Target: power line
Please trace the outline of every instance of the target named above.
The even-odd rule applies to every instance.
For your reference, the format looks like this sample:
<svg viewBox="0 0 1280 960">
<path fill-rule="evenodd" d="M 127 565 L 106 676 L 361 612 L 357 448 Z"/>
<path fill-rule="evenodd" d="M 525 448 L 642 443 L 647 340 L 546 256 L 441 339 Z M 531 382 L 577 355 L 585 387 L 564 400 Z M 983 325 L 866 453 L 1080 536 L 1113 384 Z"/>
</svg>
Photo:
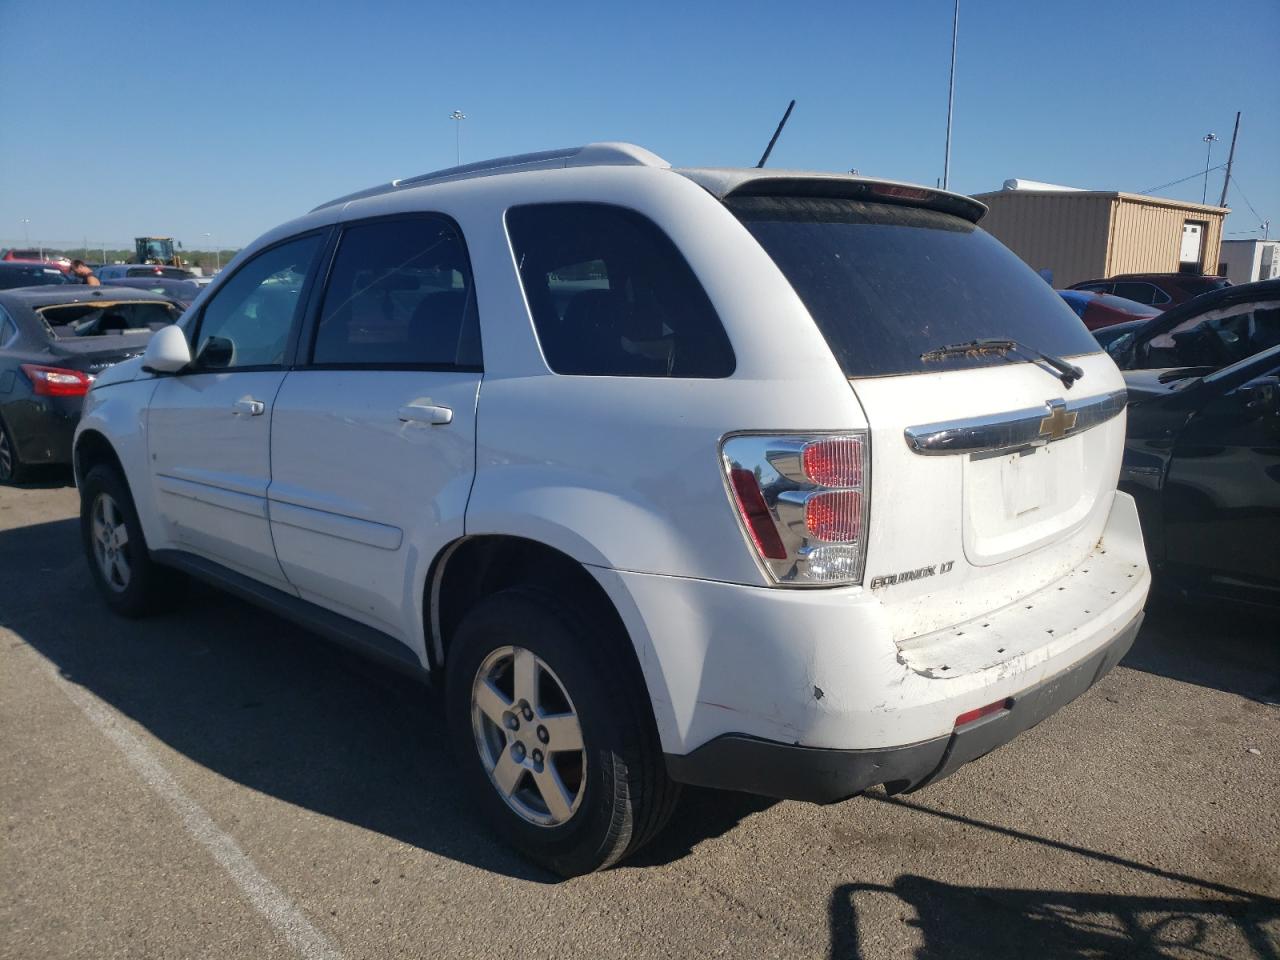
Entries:
<svg viewBox="0 0 1280 960">
<path fill-rule="evenodd" d="M 1193 179 L 1205 176 L 1206 172 L 1212 172 L 1218 170 L 1224 169 L 1225 163 L 1205 169 L 1197 170 L 1196 172 L 1186 177 L 1157 186 L 1144 189 L 1139 193 L 1149 194 L 1174 186 Z"/>
<path fill-rule="evenodd" d="M 1235 187 L 1237 191 L 1246 204 L 1248 208 L 1259 222 L 1263 222 L 1263 217 L 1259 214 L 1249 201 L 1235 176 L 1231 174 L 1230 181 Z"/>
</svg>

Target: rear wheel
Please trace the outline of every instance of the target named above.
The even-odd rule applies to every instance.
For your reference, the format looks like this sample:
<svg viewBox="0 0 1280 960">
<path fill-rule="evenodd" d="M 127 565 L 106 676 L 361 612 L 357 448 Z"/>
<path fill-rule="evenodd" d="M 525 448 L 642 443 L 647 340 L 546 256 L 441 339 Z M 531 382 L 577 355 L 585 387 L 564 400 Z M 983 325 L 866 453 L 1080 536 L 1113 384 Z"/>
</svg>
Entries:
<svg viewBox="0 0 1280 960">
<path fill-rule="evenodd" d="M 11 438 L 7 428 L 0 418 L 0 483 L 20 483 L 26 478 L 26 468 L 19 458 L 16 447 Z"/>
<path fill-rule="evenodd" d="M 80 486 L 82 543 L 94 580 L 107 604 L 115 612 L 127 617 L 139 617 L 153 610 L 164 593 L 170 572 L 152 561 L 147 547 L 127 484 L 114 467 L 102 464 L 91 468 Z"/>
<path fill-rule="evenodd" d="M 482 814 L 506 840 L 536 863 L 569 877 L 605 868 L 639 849 L 664 826 L 678 796 L 678 786 L 668 779 L 643 685 L 614 636 L 545 593 L 518 587 L 483 599 L 462 621 L 450 647 L 446 691 L 450 735 L 468 785 Z"/>
</svg>

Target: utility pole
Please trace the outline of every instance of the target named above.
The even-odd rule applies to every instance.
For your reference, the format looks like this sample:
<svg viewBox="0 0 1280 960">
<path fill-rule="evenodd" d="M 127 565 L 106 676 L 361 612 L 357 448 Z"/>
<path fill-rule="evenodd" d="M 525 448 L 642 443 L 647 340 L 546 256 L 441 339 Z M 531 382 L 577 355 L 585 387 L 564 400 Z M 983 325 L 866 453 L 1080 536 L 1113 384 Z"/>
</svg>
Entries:
<svg viewBox="0 0 1280 960">
<path fill-rule="evenodd" d="M 1240 125 L 1241 113 L 1238 111 L 1236 116 L 1234 128 L 1229 151 L 1229 155 L 1224 176 L 1222 192 L 1219 203 L 1220 208 L 1226 206 L 1227 197 L 1237 139 Z"/>
<path fill-rule="evenodd" d="M 1206 163 L 1204 175 L 1204 184 L 1202 192 L 1202 204 L 1207 203 L 1207 182 L 1212 153 L 1213 143 L 1220 139 L 1211 131 L 1201 139 L 1208 144 L 1207 150 Z"/>
<path fill-rule="evenodd" d="M 460 155 L 460 142 L 461 122 L 468 118 L 461 110 L 455 110 L 450 114 L 450 118 L 456 122 L 456 164 L 461 166 Z"/>
<path fill-rule="evenodd" d="M 30 244 L 29 239 L 29 228 L 30 218 L 22 218 L 21 221 L 24 227 L 24 246 L 29 247 Z"/>
<path fill-rule="evenodd" d="M 953 30 L 948 102 L 944 167 L 942 186 L 944 190 L 949 188 L 949 175 L 954 97 L 956 57 L 957 51 L 959 0 L 955 0 L 953 16 Z"/>
</svg>

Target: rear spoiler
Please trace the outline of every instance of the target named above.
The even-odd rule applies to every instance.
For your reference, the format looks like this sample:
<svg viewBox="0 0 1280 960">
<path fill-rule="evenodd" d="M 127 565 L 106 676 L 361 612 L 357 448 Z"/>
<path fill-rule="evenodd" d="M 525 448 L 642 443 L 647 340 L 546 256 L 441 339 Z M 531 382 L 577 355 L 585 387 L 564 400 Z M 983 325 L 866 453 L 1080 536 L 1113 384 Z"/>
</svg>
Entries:
<svg viewBox="0 0 1280 960">
<path fill-rule="evenodd" d="M 839 174 L 713 168 L 709 169 L 677 169 L 676 172 L 692 180 L 722 201 L 730 197 L 776 196 L 852 199 L 920 207 L 951 214 L 976 224 L 988 210 L 986 205 L 968 196 L 907 183 Z"/>
</svg>

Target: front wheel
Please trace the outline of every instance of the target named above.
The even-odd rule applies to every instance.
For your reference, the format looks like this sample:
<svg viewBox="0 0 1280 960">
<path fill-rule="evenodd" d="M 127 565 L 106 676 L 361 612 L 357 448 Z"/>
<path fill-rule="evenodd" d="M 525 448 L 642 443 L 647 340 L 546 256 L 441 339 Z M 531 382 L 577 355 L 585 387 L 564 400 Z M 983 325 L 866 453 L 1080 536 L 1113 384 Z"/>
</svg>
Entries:
<svg viewBox="0 0 1280 960">
<path fill-rule="evenodd" d="M 109 607 L 122 616 L 135 618 L 150 612 L 158 603 L 165 590 L 169 572 L 151 560 L 127 483 L 114 467 L 103 464 L 91 468 L 80 486 L 81 506 L 80 526 L 83 546 L 93 578 Z"/>
<path fill-rule="evenodd" d="M 618 638 L 547 595 L 519 587 L 487 597 L 466 615 L 450 647 L 445 697 L 450 733 L 464 776 L 482 814 L 503 837 L 532 860 L 563 876 L 579 875 L 612 865 L 650 840 L 668 820 L 679 790 L 668 778 L 643 685 Z"/>
</svg>

